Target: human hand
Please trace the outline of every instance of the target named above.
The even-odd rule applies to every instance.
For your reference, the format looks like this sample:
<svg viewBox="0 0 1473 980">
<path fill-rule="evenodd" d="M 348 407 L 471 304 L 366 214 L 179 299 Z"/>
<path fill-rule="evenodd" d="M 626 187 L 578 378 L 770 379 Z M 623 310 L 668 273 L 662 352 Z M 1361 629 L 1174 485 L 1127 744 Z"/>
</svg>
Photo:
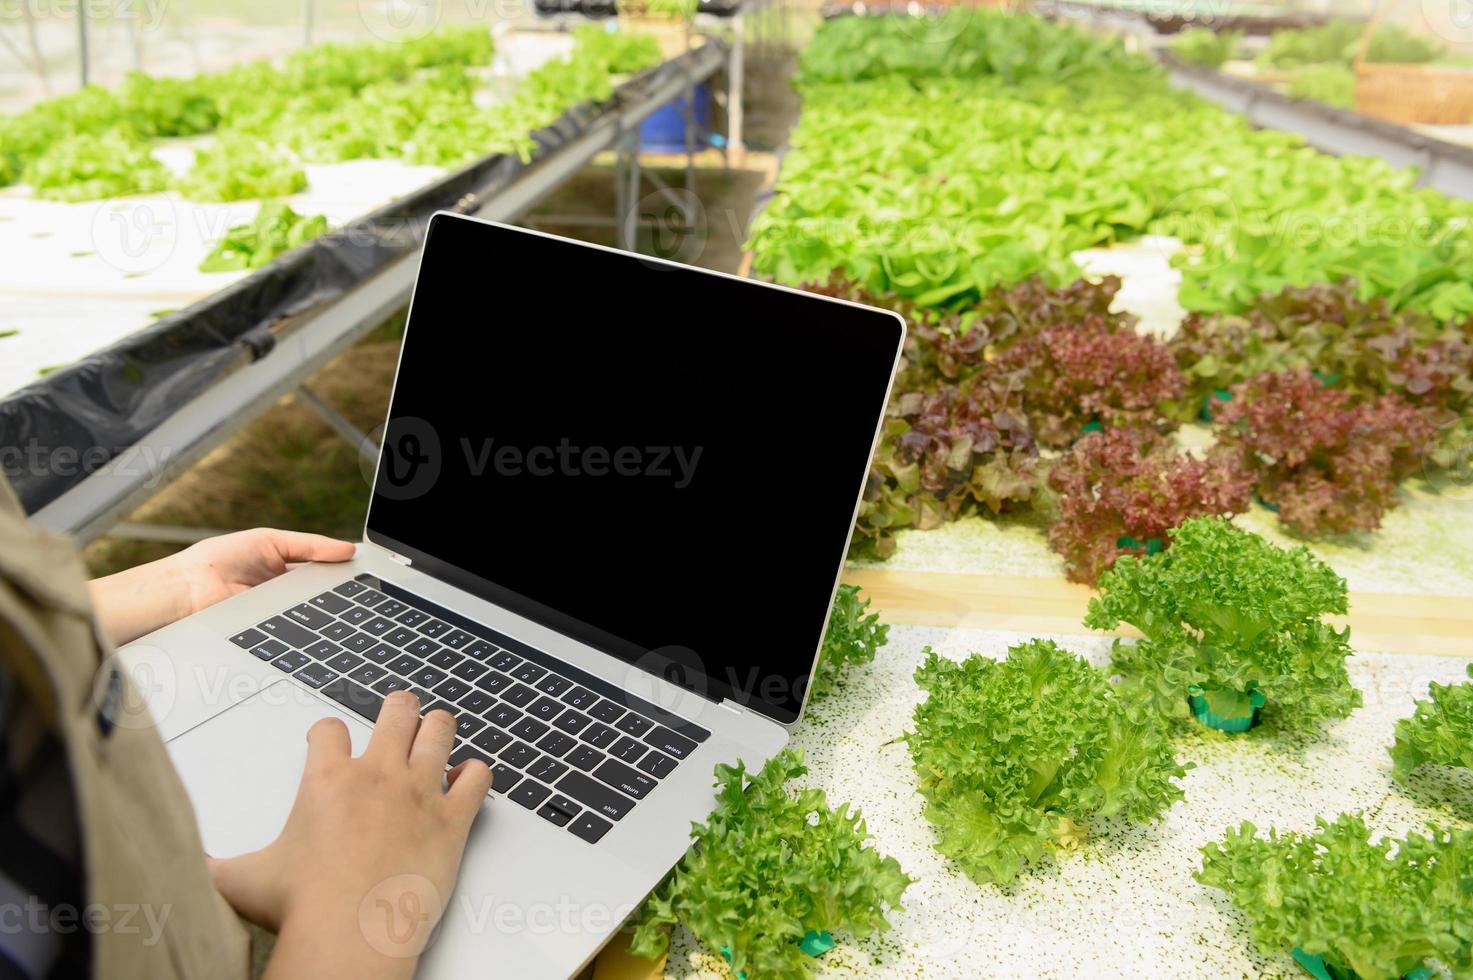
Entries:
<svg viewBox="0 0 1473 980">
<path fill-rule="evenodd" d="M 442 914 L 457 875 L 468 832 L 492 783 L 491 771 L 479 759 L 466 762 L 449 773 L 450 790 L 442 791 L 442 774 L 454 740 L 455 722 L 447 711 L 432 711 L 421 722 L 413 693 L 401 690 L 385 699 L 367 750 L 353 759 L 346 725 L 338 719 L 319 720 L 308 733 L 308 756 L 298 794 L 278 840 L 260 851 L 210 863 L 217 889 L 242 916 L 280 934 L 266 976 L 287 976 L 391 978 L 411 976 L 419 955 Z"/>
<path fill-rule="evenodd" d="M 309 561 L 338 562 L 353 558 L 354 544 L 315 534 L 260 528 L 209 538 L 175 554 L 89 583 L 94 610 L 101 626 L 113 643 L 120 645 L 280 575 L 295 564 Z"/>
</svg>

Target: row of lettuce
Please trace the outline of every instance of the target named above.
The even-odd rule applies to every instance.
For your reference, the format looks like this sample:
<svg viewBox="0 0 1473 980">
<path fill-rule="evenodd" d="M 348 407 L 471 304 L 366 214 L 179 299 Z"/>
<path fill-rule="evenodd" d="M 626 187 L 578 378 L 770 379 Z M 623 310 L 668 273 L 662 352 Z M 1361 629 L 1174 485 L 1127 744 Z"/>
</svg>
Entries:
<svg viewBox="0 0 1473 980">
<path fill-rule="evenodd" d="M 616 77 L 646 69 L 662 60 L 657 41 L 648 35 L 586 27 L 576 32 L 573 52 L 533 70 L 506 93 L 489 92 L 484 70 L 495 52 L 490 33 L 483 27 L 451 27 L 398 42 L 324 43 L 296 50 L 279 65 L 260 60 L 189 78 L 159 78 L 134 73 L 118 88 L 96 86 L 41 102 L 25 112 L 0 119 L 0 186 L 25 183 L 38 198 L 66 201 L 97 200 L 176 189 L 187 199 L 210 202 L 262 199 L 266 202 L 256 220 L 231 230 L 201 268 L 209 272 L 260 266 L 282 251 L 327 229 L 323 217 L 298 215 L 277 199 L 308 189 L 307 164 L 377 158 L 448 167 L 491 153 L 516 154 L 526 161 L 536 148 L 531 133 L 557 119 L 570 105 L 609 98 Z M 197 151 L 190 171 L 176 178 L 152 153 L 160 139 L 208 135 L 214 140 Z"/>
<path fill-rule="evenodd" d="M 1006 887 L 1064 853 L 1078 850 L 1111 824 L 1156 822 L 1184 795 L 1176 742 L 1196 724 L 1232 733 L 1256 729 L 1287 750 L 1275 735 L 1305 736 L 1354 713 L 1363 700 L 1346 672 L 1350 633 L 1324 620 L 1347 611 L 1346 582 L 1302 547 L 1285 550 L 1219 519 L 1199 517 L 1174 530 L 1171 553 L 1125 558 L 1103 576 L 1084 623 L 1095 629 L 1135 626 L 1143 638 L 1116 640 L 1106 671 L 1042 638 L 1015 645 L 1001 661 L 976 654 L 958 663 L 930 651 L 914 677 L 926 694 L 903 735 L 938 850 L 978 883 Z M 686 858 L 642 910 L 632 949 L 653 957 L 668 948 L 670 926 L 683 922 L 700 940 L 725 954 L 737 975 L 796 978 L 812 975 L 813 959 L 842 936 L 861 938 L 884 932 L 912 879 L 878 849 L 852 806 L 831 807 L 823 791 L 787 786 L 805 773 L 801 756 L 786 751 L 757 773 L 722 766 L 717 773 L 719 803 Z M 1373 980 L 1432 976 L 1435 967 L 1461 978 L 1473 970 L 1473 830 L 1434 825 L 1399 840 L 1374 834 L 1363 815 L 1346 812 L 1307 833 L 1259 833 L 1247 822 L 1202 849 L 1196 879 L 1225 893 L 1250 920 L 1253 939 L 1269 954 L 1292 954 L 1312 975 Z M 1473 775 L 1473 686 L 1432 683 L 1430 696 L 1396 724 L 1387 792 L 1425 793 L 1425 781 Z M 870 661 L 887 639 L 887 628 L 847 586 L 840 594 L 823 651 L 818 702 L 850 683 L 849 668 Z"/>
<path fill-rule="evenodd" d="M 776 195 L 753 228 L 754 269 L 779 281 L 899 310 L 912 326 L 885 433 L 862 504 L 855 549 L 861 557 L 886 557 L 900 528 L 930 528 L 966 513 L 1037 515 L 1075 580 L 1091 583 L 1121 554 L 1147 554 L 1170 543 L 1166 531 L 1194 515 L 1234 515 L 1259 504 L 1276 511 L 1287 531 L 1309 538 L 1375 529 L 1410 476 L 1456 476 L 1473 433 L 1473 204 L 1414 187 L 1415 174 L 1369 158 L 1324 156 L 1289 134 L 1254 130 L 1241 119 L 1169 86 L 1159 70 L 1110 41 L 1022 16 L 970 9 L 937 19 L 847 18 L 827 23 L 804 54 L 798 84 L 805 102 Z M 1174 255 L 1188 319 L 1166 342 L 1139 331 L 1133 317 L 1111 310 L 1120 283 L 1083 281 L 1071 254 L 1149 235 L 1173 236 L 1186 246 Z M 1196 455 L 1177 449 L 1171 433 L 1185 422 L 1210 422 L 1214 446 Z"/>
</svg>

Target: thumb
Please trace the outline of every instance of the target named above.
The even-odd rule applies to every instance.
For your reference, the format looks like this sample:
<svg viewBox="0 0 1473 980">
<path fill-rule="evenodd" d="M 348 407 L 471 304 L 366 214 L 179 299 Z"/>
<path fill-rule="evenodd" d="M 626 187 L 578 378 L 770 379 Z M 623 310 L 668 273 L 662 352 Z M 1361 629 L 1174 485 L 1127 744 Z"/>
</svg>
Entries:
<svg viewBox="0 0 1473 980">
<path fill-rule="evenodd" d="M 350 560 L 354 555 L 356 547 L 353 543 L 317 534 L 275 529 L 261 529 L 271 547 L 283 562 L 290 564 L 305 562 L 340 562 Z"/>
<path fill-rule="evenodd" d="M 257 925 L 272 931 L 278 931 L 283 918 L 284 892 L 280 875 L 275 867 L 269 848 L 227 859 L 208 858 L 209 868 L 217 891 L 238 914 Z"/>
</svg>

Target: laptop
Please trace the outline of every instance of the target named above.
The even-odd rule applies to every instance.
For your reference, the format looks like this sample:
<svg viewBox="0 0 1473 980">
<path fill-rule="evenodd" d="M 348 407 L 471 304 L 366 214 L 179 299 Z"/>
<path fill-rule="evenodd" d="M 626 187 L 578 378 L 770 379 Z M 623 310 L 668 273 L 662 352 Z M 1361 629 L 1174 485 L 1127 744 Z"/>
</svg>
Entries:
<svg viewBox="0 0 1473 980">
<path fill-rule="evenodd" d="M 207 852 L 224 858 L 266 846 L 284 825 L 304 765 L 307 728 L 324 715 L 344 719 L 358 755 L 386 693 L 414 689 L 426 711 L 443 706 L 458 718 L 453 762 L 480 757 L 494 769 L 494 784 L 469 840 L 455 894 L 422 961 L 421 976 L 572 976 L 588 963 L 688 849 L 691 825 L 713 809 L 713 767 L 740 761 L 755 770 L 780 749 L 801 717 L 905 334 L 900 316 L 842 301 L 443 212 L 429 221 L 362 539 L 351 562 L 307 565 L 130 644 L 120 659 L 138 683 L 195 807 Z"/>
</svg>

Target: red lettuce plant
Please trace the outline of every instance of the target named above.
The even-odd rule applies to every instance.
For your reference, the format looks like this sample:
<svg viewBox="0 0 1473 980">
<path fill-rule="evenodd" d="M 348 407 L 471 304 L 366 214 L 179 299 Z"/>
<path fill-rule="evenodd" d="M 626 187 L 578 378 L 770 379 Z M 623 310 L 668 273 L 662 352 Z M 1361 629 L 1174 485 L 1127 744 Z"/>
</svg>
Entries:
<svg viewBox="0 0 1473 980">
<path fill-rule="evenodd" d="M 1122 555 L 1144 555 L 1165 549 L 1171 541 L 1167 532 L 1193 516 L 1231 516 L 1249 506 L 1254 478 L 1233 452 L 1215 448 L 1203 459 L 1178 451 L 1166 438 L 1113 429 L 1084 436 L 1049 469 L 1048 485 L 1058 496 L 1058 520 L 1047 533 L 1050 547 L 1065 558 L 1068 579 L 1091 585 Z"/>
<path fill-rule="evenodd" d="M 1244 464 L 1255 471 L 1260 498 L 1278 510 L 1281 522 L 1295 533 L 1306 537 L 1377 528 L 1385 512 L 1397 504 L 1397 484 L 1422 464 L 1436 432 L 1432 419 L 1393 393 L 1357 403 L 1348 391 L 1328 387 L 1308 371 L 1266 373 L 1232 387 L 1232 399 L 1216 408 L 1220 444 L 1239 453 Z"/>
<path fill-rule="evenodd" d="M 895 396 L 889 409 L 885 431 L 861 503 L 853 550 L 860 556 L 885 557 L 894 550 L 893 531 L 906 527 L 933 528 L 978 504 L 994 514 L 1032 506 L 1040 491 L 1041 479 L 1037 450 L 1025 421 L 988 397 L 986 390 L 946 386 L 930 392 L 906 392 Z"/>
<path fill-rule="evenodd" d="M 988 383 L 1018 400 L 1041 445 L 1053 448 L 1067 447 L 1093 424 L 1108 428 L 1163 430 L 1171 427 L 1162 404 L 1181 397 L 1186 385 L 1168 349 L 1155 338 L 1113 325 L 1102 317 L 1090 316 L 1079 322 L 1054 325 L 1014 343 L 988 365 Z"/>
</svg>

